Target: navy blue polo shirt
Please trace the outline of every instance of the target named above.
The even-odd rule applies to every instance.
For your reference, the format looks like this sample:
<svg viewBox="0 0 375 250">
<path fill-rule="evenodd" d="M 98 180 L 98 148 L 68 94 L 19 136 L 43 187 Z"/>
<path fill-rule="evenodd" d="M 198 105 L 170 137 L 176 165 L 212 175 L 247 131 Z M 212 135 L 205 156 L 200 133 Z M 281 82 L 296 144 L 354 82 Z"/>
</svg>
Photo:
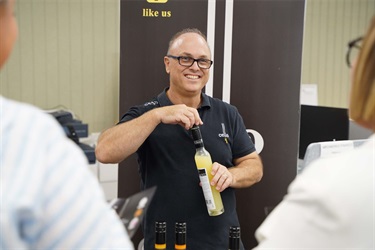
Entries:
<svg viewBox="0 0 375 250">
<path fill-rule="evenodd" d="M 157 190 L 144 218 L 143 229 L 145 240 L 145 249 L 154 249 L 155 221 L 167 221 L 167 249 L 174 249 L 174 222 L 187 222 L 187 248 L 192 250 L 199 249 L 211 250 L 227 249 L 229 227 L 239 225 L 236 209 L 236 202 L 234 189 L 228 188 L 221 193 L 225 212 L 218 216 L 209 216 L 207 210 L 194 159 L 195 149 L 191 133 L 181 126 L 160 123 L 137 151 L 142 188 L 148 188 L 157 185 Z M 197 109 L 204 124 L 200 126 L 201 132 L 205 147 L 211 155 L 213 162 L 217 162 L 229 168 L 233 166 L 233 159 L 242 157 L 255 151 L 255 147 L 247 133 L 243 120 L 236 107 L 215 98 L 210 97 L 202 92 L 202 105 Z M 167 88 L 156 97 L 142 105 L 132 107 L 121 119 L 120 123 L 128 121 L 140 116 L 150 110 L 161 107 L 173 105 L 166 95 Z"/>
</svg>

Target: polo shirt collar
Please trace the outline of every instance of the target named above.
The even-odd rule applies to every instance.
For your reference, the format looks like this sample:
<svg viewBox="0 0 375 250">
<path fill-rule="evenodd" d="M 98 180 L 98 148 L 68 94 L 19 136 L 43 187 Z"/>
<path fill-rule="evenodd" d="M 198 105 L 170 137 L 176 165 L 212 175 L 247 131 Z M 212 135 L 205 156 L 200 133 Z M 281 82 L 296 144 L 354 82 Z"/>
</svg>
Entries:
<svg viewBox="0 0 375 250">
<path fill-rule="evenodd" d="M 169 106 L 174 104 L 168 98 L 166 93 L 169 88 L 170 87 L 168 87 L 164 89 L 164 91 L 157 96 L 157 99 L 161 107 L 162 106 Z M 200 107 L 197 109 L 204 108 L 210 108 L 211 106 L 209 98 L 206 94 L 202 92 L 201 95 L 202 99 L 202 103 Z"/>
</svg>

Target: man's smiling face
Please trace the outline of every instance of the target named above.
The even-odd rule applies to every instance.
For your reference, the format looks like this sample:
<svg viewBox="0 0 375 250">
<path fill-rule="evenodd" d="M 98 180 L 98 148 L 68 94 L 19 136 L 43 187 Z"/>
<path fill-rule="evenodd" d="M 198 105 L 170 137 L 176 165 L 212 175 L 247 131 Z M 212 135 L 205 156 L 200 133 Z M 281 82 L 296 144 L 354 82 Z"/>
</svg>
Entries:
<svg viewBox="0 0 375 250">
<path fill-rule="evenodd" d="M 201 91 L 208 81 L 209 77 L 209 69 L 201 69 L 195 61 L 190 67 L 183 66 L 179 64 L 178 60 L 172 58 L 166 57 L 165 62 L 166 69 L 170 74 L 170 88 L 172 88 L 180 93 L 185 93 L 190 92 L 196 93 Z M 210 50 L 205 39 L 198 34 L 194 33 L 185 33 L 180 36 L 174 41 L 169 50 L 168 54 L 175 56 L 185 56 L 190 57 L 196 59 L 211 59 L 211 55 Z"/>
</svg>

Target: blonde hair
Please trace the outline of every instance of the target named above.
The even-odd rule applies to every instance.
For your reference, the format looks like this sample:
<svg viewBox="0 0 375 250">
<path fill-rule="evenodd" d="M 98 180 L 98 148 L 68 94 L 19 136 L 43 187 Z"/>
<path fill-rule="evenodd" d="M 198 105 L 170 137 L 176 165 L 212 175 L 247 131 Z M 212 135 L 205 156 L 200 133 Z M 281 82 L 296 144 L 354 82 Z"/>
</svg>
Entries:
<svg viewBox="0 0 375 250">
<path fill-rule="evenodd" d="M 371 22 L 362 44 L 360 53 L 357 59 L 353 74 L 352 84 L 350 98 L 349 114 L 351 119 L 364 126 L 370 128 L 375 131 L 375 15 Z"/>
</svg>

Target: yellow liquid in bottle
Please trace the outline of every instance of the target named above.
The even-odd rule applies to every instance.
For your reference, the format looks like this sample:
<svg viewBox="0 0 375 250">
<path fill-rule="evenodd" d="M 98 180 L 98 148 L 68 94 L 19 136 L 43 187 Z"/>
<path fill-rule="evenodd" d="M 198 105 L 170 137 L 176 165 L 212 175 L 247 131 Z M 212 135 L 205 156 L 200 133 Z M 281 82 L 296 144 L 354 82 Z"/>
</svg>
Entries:
<svg viewBox="0 0 375 250">
<path fill-rule="evenodd" d="M 198 170 L 200 177 L 205 198 L 208 212 L 210 216 L 216 216 L 222 214 L 224 211 L 224 209 L 220 193 L 215 186 L 211 186 L 210 183 L 213 177 L 211 173 L 212 167 L 212 161 L 210 156 L 206 150 L 207 154 L 203 155 L 195 155 L 195 160 Z"/>
</svg>

